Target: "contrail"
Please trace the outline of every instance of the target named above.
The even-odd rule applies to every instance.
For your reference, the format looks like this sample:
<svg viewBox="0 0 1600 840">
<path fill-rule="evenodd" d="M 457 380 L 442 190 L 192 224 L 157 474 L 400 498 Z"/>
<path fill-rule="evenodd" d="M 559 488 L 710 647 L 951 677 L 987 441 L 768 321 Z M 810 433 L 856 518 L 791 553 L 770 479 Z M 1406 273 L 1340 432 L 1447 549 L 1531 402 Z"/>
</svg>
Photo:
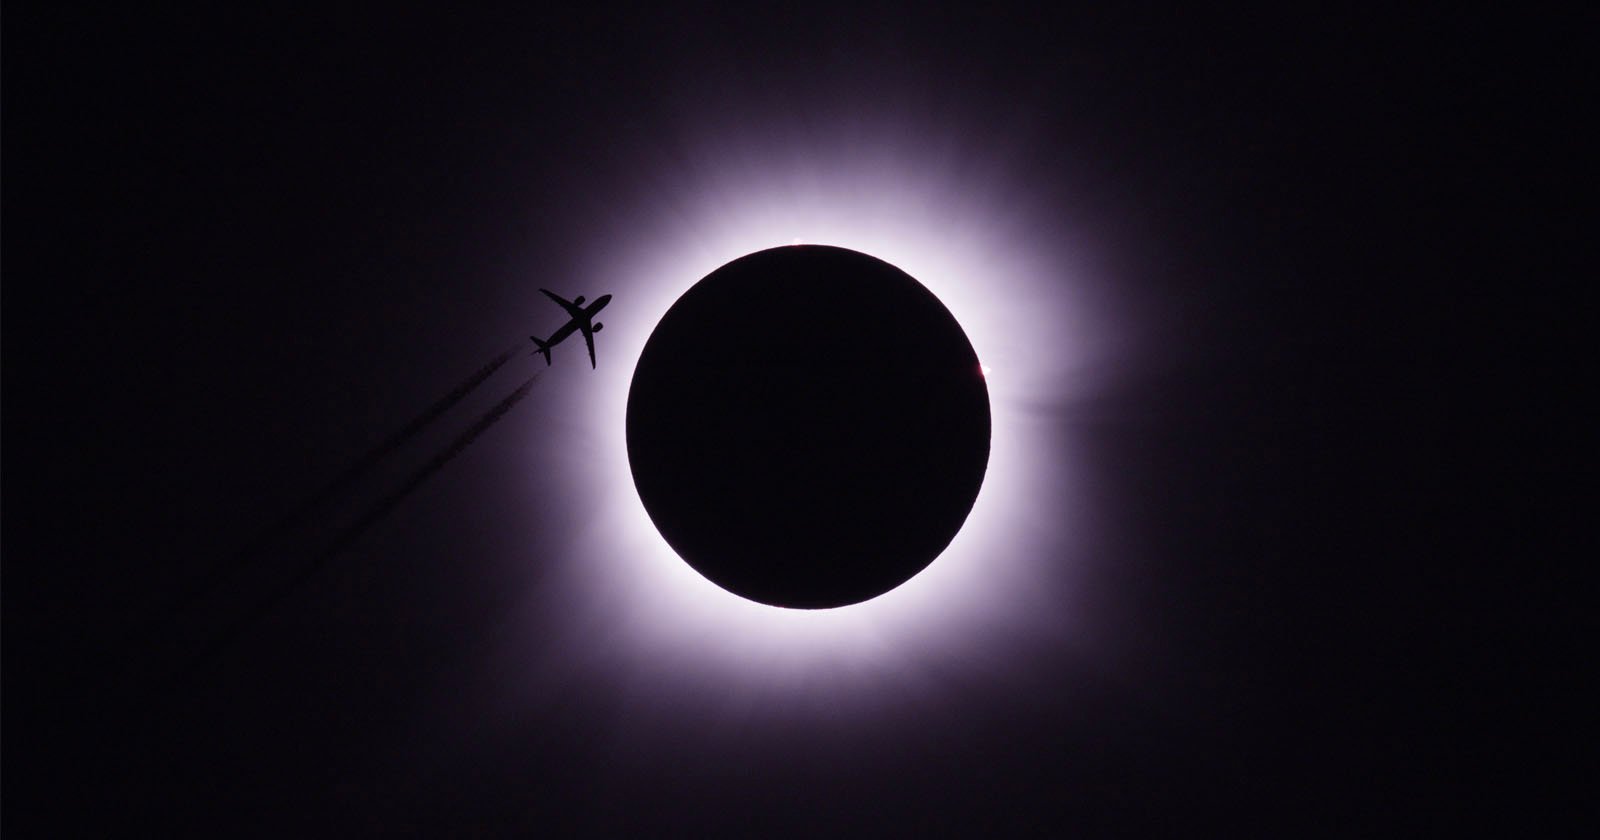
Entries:
<svg viewBox="0 0 1600 840">
<path fill-rule="evenodd" d="M 327 564 L 354 544 L 372 528 L 383 520 L 409 495 L 458 456 L 527 396 L 539 375 L 535 374 L 486 412 L 448 445 L 411 474 L 402 483 L 335 536 L 323 551 L 317 554 L 288 581 L 261 602 L 248 615 L 225 630 L 179 677 L 191 674 L 230 646 L 246 629 L 269 613 Z"/>
<path fill-rule="evenodd" d="M 474 391 L 517 353 L 521 347 L 520 343 L 502 352 L 432 404 L 402 428 L 354 461 L 318 491 L 287 512 L 259 533 L 225 563 L 218 565 L 201 581 L 187 590 L 153 619 L 140 635 L 145 636 L 161 631 L 202 597 L 210 593 L 318 511 Z"/>
</svg>

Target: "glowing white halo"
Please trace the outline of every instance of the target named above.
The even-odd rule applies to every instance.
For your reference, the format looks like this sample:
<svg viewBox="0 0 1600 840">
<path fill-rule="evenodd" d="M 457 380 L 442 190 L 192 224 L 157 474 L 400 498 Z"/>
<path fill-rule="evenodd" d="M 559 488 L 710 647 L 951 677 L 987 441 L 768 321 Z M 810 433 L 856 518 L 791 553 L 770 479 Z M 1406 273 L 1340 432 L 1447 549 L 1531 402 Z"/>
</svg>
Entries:
<svg viewBox="0 0 1600 840">
<path fill-rule="evenodd" d="M 1060 224 L 1040 199 L 1028 199 L 1026 186 L 989 173 L 957 173 L 903 151 L 892 156 L 852 154 L 738 163 L 712 147 L 705 161 L 617 220 L 619 234 L 595 249 L 578 285 L 617 295 L 607 314 L 602 363 L 579 397 L 581 448 L 594 457 L 572 481 L 601 506 L 582 537 L 585 550 L 564 567 L 561 585 L 584 648 L 568 652 L 625 693 L 671 694 L 749 709 L 772 702 L 834 710 L 854 708 L 946 678 L 952 670 L 989 672 L 1010 667 L 1018 638 L 1061 635 L 1071 623 L 1070 585 L 1080 529 L 1068 450 L 1057 422 L 1036 408 L 1080 399 L 1109 350 L 1107 313 L 1101 312 Z M 676 555 L 656 531 L 635 490 L 624 441 L 628 387 L 645 343 L 658 321 L 681 294 L 716 268 L 748 253 L 793 242 L 795 230 L 807 231 L 806 241 L 854 249 L 898 266 L 931 290 L 959 321 L 984 364 L 1006 372 L 988 381 L 993 421 L 991 454 L 984 485 L 966 524 L 945 552 L 911 581 L 869 602 L 831 610 L 787 610 L 743 600 L 704 579 Z"/>
</svg>

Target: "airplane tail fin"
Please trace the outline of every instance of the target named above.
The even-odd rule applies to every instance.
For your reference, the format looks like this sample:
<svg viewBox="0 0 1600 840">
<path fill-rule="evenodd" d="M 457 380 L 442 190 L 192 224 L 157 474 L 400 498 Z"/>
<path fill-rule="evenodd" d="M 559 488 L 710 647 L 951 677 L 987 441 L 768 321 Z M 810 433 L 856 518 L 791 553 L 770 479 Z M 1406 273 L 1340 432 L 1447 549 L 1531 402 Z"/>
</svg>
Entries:
<svg viewBox="0 0 1600 840">
<path fill-rule="evenodd" d="M 541 353 L 545 359 L 549 367 L 552 363 L 550 346 L 536 337 L 530 336 L 530 339 L 534 342 L 537 347 L 537 352 Z"/>
</svg>

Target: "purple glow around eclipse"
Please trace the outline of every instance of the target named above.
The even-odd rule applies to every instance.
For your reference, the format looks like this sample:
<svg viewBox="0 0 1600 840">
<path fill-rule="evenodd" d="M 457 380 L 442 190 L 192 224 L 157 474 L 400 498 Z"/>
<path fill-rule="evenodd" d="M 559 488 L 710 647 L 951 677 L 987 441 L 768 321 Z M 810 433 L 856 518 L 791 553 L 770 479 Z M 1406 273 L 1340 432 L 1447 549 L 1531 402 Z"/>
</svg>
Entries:
<svg viewBox="0 0 1600 840">
<path fill-rule="evenodd" d="M 1091 521 L 1061 412 L 1090 400 L 1113 376 L 1131 347 L 1123 319 L 1068 222 L 1071 197 L 1034 192 L 1040 181 L 997 148 L 984 153 L 947 126 L 849 120 L 836 136 L 750 131 L 725 118 L 682 132 L 676 158 L 639 167 L 649 190 L 617 198 L 611 227 L 578 244 L 581 279 L 572 287 L 613 293 L 597 371 L 562 377 L 559 400 L 571 402 L 563 446 L 583 455 L 566 461 L 560 481 L 590 506 L 575 549 L 557 565 L 560 617 L 532 617 L 549 606 L 528 606 L 529 621 L 558 622 L 564 641 L 529 640 L 520 664 L 558 681 L 582 674 L 643 703 L 701 717 L 727 712 L 754 723 L 797 715 L 861 719 L 908 691 L 937 698 L 946 681 L 1025 669 L 1028 644 L 1072 644 L 1083 619 L 1074 578 L 1091 559 Z M 797 241 L 850 248 L 899 266 L 933 292 L 964 328 L 988 376 L 993 426 L 988 474 L 967 523 L 946 550 L 922 573 L 882 596 L 836 610 L 787 610 L 745 600 L 716 587 L 674 554 L 647 517 L 630 474 L 623 428 L 630 381 L 647 337 L 674 300 L 709 272 L 744 254 Z M 529 283 L 529 312 L 540 311 L 536 284 Z"/>
</svg>

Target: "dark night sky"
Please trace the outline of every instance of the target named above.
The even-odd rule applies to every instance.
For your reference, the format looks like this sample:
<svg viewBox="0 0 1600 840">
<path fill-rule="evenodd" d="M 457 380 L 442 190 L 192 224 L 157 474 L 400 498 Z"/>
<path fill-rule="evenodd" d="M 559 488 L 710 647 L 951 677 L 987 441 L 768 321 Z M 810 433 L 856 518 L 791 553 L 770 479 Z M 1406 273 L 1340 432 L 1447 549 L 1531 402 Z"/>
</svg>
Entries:
<svg viewBox="0 0 1600 840">
<path fill-rule="evenodd" d="M 1453 350 L 1463 334 L 1530 346 L 1538 325 L 1557 251 L 1534 241 L 1575 243 L 1581 214 L 1555 160 L 1582 147 L 1559 129 L 1573 87 L 1594 76 L 1570 57 L 1588 20 L 1510 21 L 1451 8 L 1434 15 L 1069 15 L 1032 8 L 830 10 L 814 3 L 743 11 L 607 9 L 365 18 L 277 11 L 74 12 L 10 3 L 4 41 L 4 820 L 8 836 L 400 833 L 892 833 L 928 831 L 1342 834 L 1511 817 L 1536 834 L 1560 803 L 1510 809 L 1511 787 L 1545 787 L 1514 685 L 1533 672 L 1504 598 L 1535 574 L 1508 571 L 1578 510 L 1543 481 L 1577 471 L 1561 454 L 1587 424 L 1550 391 L 1562 376 L 1487 347 Z M 718 716 L 643 679 L 613 680 L 619 634 L 566 618 L 564 580 L 539 558 L 583 557 L 593 454 L 572 406 L 590 371 L 571 345 L 506 418 L 358 533 L 342 532 L 543 364 L 519 352 L 455 412 L 281 534 L 272 525 L 506 347 L 556 324 L 536 288 L 605 293 L 594 254 L 628 247 L 618 232 L 686 201 L 685 125 L 756 137 L 847 132 L 849 114 L 946 124 L 961 155 L 1006 158 L 1086 248 L 1122 325 L 1142 336 L 1090 400 L 1048 416 L 1078 458 L 1099 562 L 1081 579 L 1091 632 L 1063 638 L 1016 638 L 992 681 L 974 669 L 918 689 L 891 672 L 871 714 Z M 1474 477 L 1525 491 L 1474 526 L 1456 526 Z M 223 569 L 225 582 L 168 623 L 169 604 Z M 1533 639 L 1559 638 L 1577 615 L 1552 603 Z M 289 593 L 251 622 L 266 593 Z"/>
</svg>

